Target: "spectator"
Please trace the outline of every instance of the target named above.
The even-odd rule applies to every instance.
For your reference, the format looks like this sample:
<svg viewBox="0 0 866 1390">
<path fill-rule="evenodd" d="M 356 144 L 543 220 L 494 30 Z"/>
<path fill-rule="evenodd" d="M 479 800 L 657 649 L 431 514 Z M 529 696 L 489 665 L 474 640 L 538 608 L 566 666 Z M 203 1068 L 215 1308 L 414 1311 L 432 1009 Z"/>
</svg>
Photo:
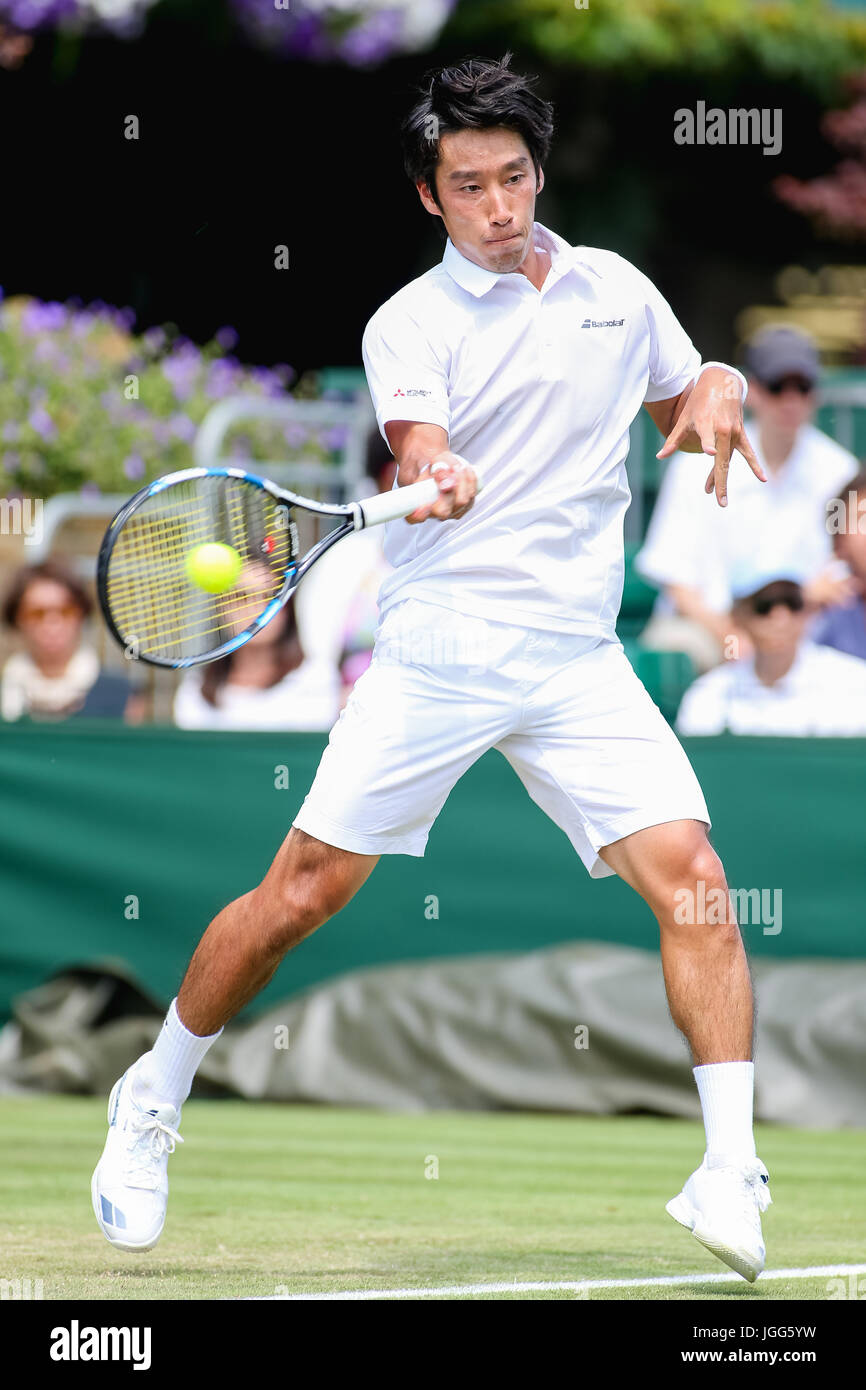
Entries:
<svg viewBox="0 0 866 1390">
<path fill-rule="evenodd" d="M 230 655 L 184 675 L 174 698 L 174 716 L 177 726 L 190 729 L 229 729 L 240 730 L 273 729 L 323 731 L 330 730 L 339 715 L 339 682 L 332 667 L 320 659 L 306 657 L 299 638 L 293 600 L 259 633 Z M 266 567 L 250 564 L 241 573 L 250 594 L 258 593 L 261 601 L 250 605 L 258 611 L 271 595 L 273 584 Z"/>
<path fill-rule="evenodd" d="M 714 735 L 727 731 L 738 734 L 866 736 L 866 663 L 803 639 L 810 616 L 799 574 L 767 569 L 734 580 L 734 620 L 750 640 L 752 654 L 739 660 L 726 662 L 698 678 L 684 696 L 675 725 L 681 735 Z"/>
<path fill-rule="evenodd" d="M 728 507 L 722 510 L 702 490 L 712 459 L 680 452 L 672 455 L 636 566 L 642 575 L 662 589 L 649 624 L 640 638 L 644 645 L 688 652 L 699 670 L 708 670 L 725 656 L 726 638 L 737 635 L 743 655 L 747 646 L 744 632 L 735 633 L 731 615 L 731 577 L 756 553 L 781 574 L 793 566 L 804 575 L 806 599 L 818 608 L 847 600 L 853 589 L 852 581 L 834 561 L 824 513 L 826 499 L 858 466 L 854 457 L 813 425 L 820 368 L 816 347 L 806 335 L 789 328 L 769 328 L 756 337 L 747 349 L 745 367 L 749 377 L 750 438 L 768 481 L 761 484 L 737 453 L 732 457 Z"/>
<path fill-rule="evenodd" d="M 855 591 L 847 601 L 829 606 L 819 618 L 812 635 L 815 642 L 862 659 L 866 659 L 866 468 L 848 482 L 842 489 L 837 500 L 843 503 L 841 529 L 833 529 L 833 549 L 836 556 L 847 565 L 852 577 Z"/>
<path fill-rule="evenodd" d="M 323 556 L 312 568 L 298 591 L 298 621 L 305 650 L 338 670 L 341 687 L 341 705 L 345 702 L 355 682 L 369 664 L 378 620 L 378 595 L 381 584 L 390 569 L 383 552 L 385 528 L 381 526 L 364 530 L 342 541 Z M 368 437 L 366 477 L 381 492 L 391 490 L 396 473 L 396 463 L 376 427 Z"/>
<path fill-rule="evenodd" d="M 4 720 L 33 719 L 64 719 L 71 716 L 126 718 L 128 722 L 139 722 L 143 714 L 142 698 L 125 677 L 101 671 L 97 652 L 83 640 L 84 623 L 94 607 L 88 591 L 76 576 L 55 559 L 34 566 L 23 566 L 14 576 L 3 603 L 2 613 L 5 624 L 20 636 L 24 649 L 10 656 L 4 666 L 0 683 L 0 711 Z"/>
</svg>

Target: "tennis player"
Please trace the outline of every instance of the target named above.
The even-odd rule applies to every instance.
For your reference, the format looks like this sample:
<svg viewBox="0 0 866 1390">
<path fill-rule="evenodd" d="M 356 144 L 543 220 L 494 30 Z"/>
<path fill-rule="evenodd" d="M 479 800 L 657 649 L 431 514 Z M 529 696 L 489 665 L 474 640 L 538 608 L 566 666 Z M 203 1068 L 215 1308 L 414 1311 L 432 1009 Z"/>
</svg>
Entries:
<svg viewBox="0 0 866 1390">
<path fill-rule="evenodd" d="M 200 942 L 154 1047 L 112 1089 L 107 1146 L 93 1176 L 93 1210 L 108 1241 L 124 1250 L 150 1249 L 163 1231 L 168 1187 L 167 1164 L 196 1069 L 226 1023 L 263 988 L 289 950 L 340 910 L 364 884 L 382 854 L 423 855 L 429 831 L 456 781 L 489 748 L 503 752 L 531 796 L 567 835 L 592 878 L 618 874 L 645 899 L 659 922 L 662 964 L 671 1016 L 690 1046 L 706 1132 L 704 1159 L 666 1209 L 724 1262 L 752 1282 L 765 1265 L 760 1216 L 770 1202 L 768 1175 L 753 1140 L 753 1001 L 746 955 L 730 900 L 726 923 L 682 922 L 683 888 L 705 902 L 711 889 L 727 891 L 723 868 L 708 839 L 709 814 L 697 779 L 678 741 L 632 670 L 614 631 L 623 584 L 623 519 L 630 497 L 625 468 L 630 424 L 643 404 L 665 439 L 660 458 L 681 449 L 713 456 L 706 489 L 724 507 L 732 451 L 765 479 L 743 428 L 744 379 L 725 364 L 704 363 L 654 284 L 615 252 L 572 245 L 534 219 L 553 130 L 552 107 L 533 92 L 533 80 L 512 72 L 509 54 L 501 62 L 471 60 L 428 79 L 403 127 L 406 172 L 447 238 L 443 261 L 399 291 L 376 312 L 364 332 L 363 355 L 380 428 L 397 461 L 400 486 L 432 473 L 440 486 L 437 501 L 388 526 L 386 553 L 394 572 L 383 582 L 375 653 L 333 729 L 312 787 L 262 883 L 218 913 Z M 476 500 L 476 466 L 486 483 Z"/>
</svg>

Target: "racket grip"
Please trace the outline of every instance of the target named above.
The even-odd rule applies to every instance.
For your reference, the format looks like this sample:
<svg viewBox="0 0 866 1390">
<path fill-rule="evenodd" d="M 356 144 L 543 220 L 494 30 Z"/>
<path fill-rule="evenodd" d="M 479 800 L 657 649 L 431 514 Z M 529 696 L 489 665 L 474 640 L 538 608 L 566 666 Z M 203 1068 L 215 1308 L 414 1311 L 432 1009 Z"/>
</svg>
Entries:
<svg viewBox="0 0 866 1390">
<path fill-rule="evenodd" d="M 361 500 L 358 504 L 363 515 L 364 527 L 386 523 L 392 520 L 404 518 L 417 508 L 435 502 L 439 494 L 439 486 L 434 478 L 426 478 L 421 481 Z M 482 480 L 476 469 L 476 493 L 482 490 Z"/>
</svg>

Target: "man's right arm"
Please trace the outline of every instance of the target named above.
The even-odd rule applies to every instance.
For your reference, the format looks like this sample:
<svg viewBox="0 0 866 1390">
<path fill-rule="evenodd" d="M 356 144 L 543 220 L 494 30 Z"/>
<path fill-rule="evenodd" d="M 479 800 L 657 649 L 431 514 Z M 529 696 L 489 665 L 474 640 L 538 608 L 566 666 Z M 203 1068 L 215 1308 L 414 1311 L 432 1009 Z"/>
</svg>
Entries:
<svg viewBox="0 0 866 1390">
<path fill-rule="evenodd" d="M 466 462 L 449 451 L 449 438 L 446 429 L 429 423 L 393 420 L 386 423 L 384 428 L 390 447 L 398 465 L 398 484 L 405 486 L 427 476 L 433 476 L 439 485 L 439 497 L 434 503 L 418 508 L 405 519 L 411 524 L 416 524 L 430 517 L 440 520 L 456 519 L 465 514 L 471 506 L 476 492 L 476 475 Z"/>
</svg>

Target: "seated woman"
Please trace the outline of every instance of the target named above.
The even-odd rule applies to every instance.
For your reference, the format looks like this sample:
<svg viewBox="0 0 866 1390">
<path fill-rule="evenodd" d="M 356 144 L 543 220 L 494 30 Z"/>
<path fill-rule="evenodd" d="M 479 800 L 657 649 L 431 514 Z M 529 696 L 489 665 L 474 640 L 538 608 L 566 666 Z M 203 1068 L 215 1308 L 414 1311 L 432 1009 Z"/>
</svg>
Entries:
<svg viewBox="0 0 866 1390">
<path fill-rule="evenodd" d="M 293 600 L 280 611 L 263 630 L 230 655 L 187 673 L 179 684 L 174 703 L 174 720 L 180 728 L 245 730 L 272 729 L 328 731 L 339 715 L 340 695 L 339 675 L 329 662 L 306 659 L 299 637 Z M 272 592 L 272 578 L 265 568 L 247 564 L 240 580 L 251 596 L 260 589 L 260 601 L 250 603 L 250 612 L 259 610 Z"/>
<path fill-rule="evenodd" d="M 58 560 L 48 560 L 35 566 L 24 566 L 14 575 L 2 607 L 3 622 L 19 636 L 24 648 L 7 658 L 0 681 L 0 713 L 6 721 L 60 719 L 76 716 L 126 719 L 138 723 L 143 713 L 142 698 L 124 676 L 101 671 L 97 652 L 83 639 L 84 625 L 94 605 L 82 582 Z"/>
</svg>

